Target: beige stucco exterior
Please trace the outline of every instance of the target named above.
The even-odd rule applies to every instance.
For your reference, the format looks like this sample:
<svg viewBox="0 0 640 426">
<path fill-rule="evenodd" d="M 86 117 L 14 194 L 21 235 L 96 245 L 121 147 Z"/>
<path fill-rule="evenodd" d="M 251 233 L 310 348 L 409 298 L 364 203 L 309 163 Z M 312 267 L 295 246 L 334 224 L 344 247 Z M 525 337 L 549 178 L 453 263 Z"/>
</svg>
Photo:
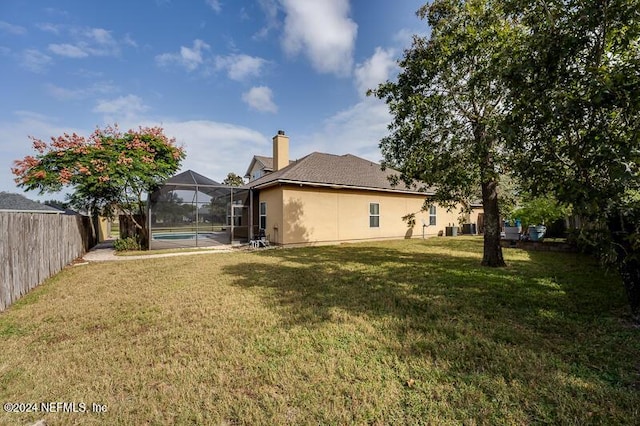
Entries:
<svg viewBox="0 0 640 426">
<path fill-rule="evenodd" d="M 273 243 L 284 245 L 307 244 L 329 244 L 339 242 L 381 239 L 418 238 L 423 237 L 423 223 L 429 224 L 429 212 L 421 211 L 426 195 L 418 194 L 352 189 L 288 185 L 278 185 L 259 190 L 258 202 L 266 202 L 267 208 L 266 233 Z M 459 209 L 450 212 L 440 206 L 436 206 L 436 226 L 424 226 L 424 236 L 429 237 L 444 233 L 447 226 L 459 226 Z M 379 207 L 379 227 L 370 227 L 370 203 L 377 203 Z M 402 217 L 411 213 L 416 213 L 416 223 L 410 230 Z M 472 223 L 478 223 L 478 214 L 483 210 L 474 210 L 467 220 Z M 259 223 L 259 216 L 253 223 Z"/>
</svg>

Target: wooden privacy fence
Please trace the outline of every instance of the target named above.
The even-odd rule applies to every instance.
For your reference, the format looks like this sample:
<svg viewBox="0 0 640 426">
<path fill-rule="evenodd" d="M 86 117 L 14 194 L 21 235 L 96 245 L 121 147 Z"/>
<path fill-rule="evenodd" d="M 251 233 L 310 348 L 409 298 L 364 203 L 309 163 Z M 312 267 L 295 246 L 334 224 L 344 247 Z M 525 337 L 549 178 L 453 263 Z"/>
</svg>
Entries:
<svg viewBox="0 0 640 426">
<path fill-rule="evenodd" d="M 0 312 L 48 278 L 61 270 L 74 259 L 81 256 L 96 243 L 89 216 L 40 213 L 0 212 Z"/>
</svg>

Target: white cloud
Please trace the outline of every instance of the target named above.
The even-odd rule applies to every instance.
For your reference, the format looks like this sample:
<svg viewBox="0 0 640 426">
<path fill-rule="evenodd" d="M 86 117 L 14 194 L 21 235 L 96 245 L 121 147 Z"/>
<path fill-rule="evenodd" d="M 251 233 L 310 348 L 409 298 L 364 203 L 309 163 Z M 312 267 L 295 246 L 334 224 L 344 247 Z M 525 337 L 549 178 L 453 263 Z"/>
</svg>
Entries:
<svg viewBox="0 0 640 426">
<path fill-rule="evenodd" d="M 69 12 L 65 11 L 65 10 L 53 8 L 52 7 L 48 7 L 44 9 L 42 9 L 50 15 L 57 16 L 67 17 L 69 16 Z"/>
<path fill-rule="evenodd" d="M 279 26 L 278 17 L 278 5 L 277 0 L 258 0 L 259 5 L 263 12 L 265 17 L 265 23 L 264 27 L 259 30 L 253 37 L 259 39 L 266 37 L 270 31 L 278 27 Z"/>
<path fill-rule="evenodd" d="M 324 121 L 322 129 L 311 135 L 303 135 L 291 141 L 291 150 L 293 155 L 300 157 L 308 154 L 313 151 L 317 151 L 340 155 L 349 153 L 376 162 L 381 161 L 381 154 L 379 148 L 379 141 L 388 134 L 387 126 L 392 120 L 385 103 L 373 98 L 367 98 L 347 109 L 339 112 Z"/>
<path fill-rule="evenodd" d="M 3 21 L 0 21 L 0 31 L 15 35 L 23 35 L 27 33 L 27 32 L 26 28 Z"/>
<path fill-rule="evenodd" d="M 393 49 L 384 49 L 377 47 L 374 54 L 364 62 L 357 65 L 354 72 L 355 78 L 355 82 L 358 92 L 361 96 L 365 96 L 368 89 L 373 89 L 377 88 L 378 84 L 385 82 L 397 68 L 395 57 L 395 53 Z"/>
<path fill-rule="evenodd" d="M 263 67 L 267 62 L 265 59 L 258 57 L 254 57 L 243 54 L 232 54 L 227 56 L 217 56 L 215 60 L 215 68 L 218 70 L 222 69 L 226 70 L 229 78 L 234 80 L 241 81 L 249 77 L 255 77 L 260 75 Z"/>
<path fill-rule="evenodd" d="M 119 44 L 113 37 L 110 31 L 100 28 L 90 28 L 81 32 L 81 36 L 84 38 L 79 44 L 83 49 L 83 50 L 92 55 L 99 56 L 117 56 L 120 52 Z"/>
<path fill-rule="evenodd" d="M 134 47 L 138 47 L 138 45 L 136 41 L 131 37 L 129 33 L 127 33 L 123 39 L 123 43 L 129 46 Z"/>
<path fill-rule="evenodd" d="M 51 57 L 43 53 L 36 49 L 27 49 L 22 52 L 21 57 L 21 65 L 26 68 L 34 72 L 40 73 L 44 71 L 47 65 L 49 65 L 52 61 Z"/>
<path fill-rule="evenodd" d="M 118 88 L 109 82 L 99 82 L 84 88 L 72 88 L 74 89 L 60 87 L 53 84 L 47 84 L 45 87 L 48 94 L 57 99 L 64 100 L 85 99 L 98 94 L 107 94 L 117 92 Z"/>
<path fill-rule="evenodd" d="M 184 146 L 187 156 L 183 162 L 181 170 L 191 169 L 220 183 L 230 171 L 242 176 L 245 172 L 253 155 L 258 153 L 270 151 L 270 139 L 258 132 L 249 128 L 228 123 L 224 123 L 202 120 L 193 120 L 191 121 L 165 121 L 159 125 L 164 128 L 166 136 L 176 137 L 177 143 Z M 150 126 L 159 124 L 145 123 Z"/>
<path fill-rule="evenodd" d="M 27 198 L 44 200 L 53 198 L 64 199 L 64 194 L 47 194 L 39 196 L 37 192 L 24 192 L 16 186 L 13 180 L 15 176 L 10 171 L 14 160 L 22 159 L 27 155 L 34 155 L 35 151 L 32 148 L 32 143 L 27 136 L 33 136 L 48 142 L 51 136 L 58 136 L 66 132 L 70 133 L 87 134 L 87 132 L 76 128 L 62 126 L 55 118 L 28 111 L 15 111 L 10 118 L 0 121 L 0 134 L 4 135 L 0 143 L 0 191 L 4 191 L 16 193 L 23 193 Z"/>
<path fill-rule="evenodd" d="M 115 41 L 111 35 L 110 32 L 101 28 L 91 28 L 86 31 L 87 38 L 94 40 L 97 44 L 102 45 L 110 45 L 115 43 Z"/>
<path fill-rule="evenodd" d="M 126 96 L 121 96 L 117 98 L 109 100 L 99 100 L 93 110 L 93 112 L 103 114 L 103 116 L 105 123 L 122 122 L 124 121 L 129 122 L 138 120 L 143 112 L 147 111 L 150 108 L 143 102 L 141 98 L 135 95 L 130 94 Z"/>
<path fill-rule="evenodd" d="M 232 124 L 203 120 L 154 120 L 133 118 L 119 122 L 121 130 L 126 130 L 140 126 L 161 126 L 167 136 L 176 138 L 177 143 L 184 146 L 187 156 L 183 162 L 181 170 L 191 169 L 219 182 L 223 180 L 230 171 L 243 176 L 253 155 L 271 152 L 271 139 L 250 128 Z M 15 186 L 10 169 L 13 161 L 34 153 L 28 136 L 32 135 L 47 141 L 52 136 L 75 132 L 81 135 L 89 136 L 94 129 L 90 128 L 83 129 L 63 126 L 54 118 L 31 112 L 17 112 L 15 117 L 5 121 L 0 120 L 0 134 L 4 135 L 0 143 L 0 191 L 23 192 Z M 53 198 L 64 199 L 64 195 L 50 194 L 39 196 L 34 191 L 26 194 L 27 198 L 44 200 Z"/>
<path fill-rule="evenodd" d="M 111 34 L 111 32 L 101 28 L 83 28 L 85 29 L 72 28 L 70 31 L 71 35 L 77 40 L 73 43 L 50 44 L 48 47 L 51 52 L 64 57 L 73 58 L 84 58 L 90 56 L 116 56 L 120 54 L 120 48 L 118 43 Z"/>
<path fill-rule="evenodd" d="M 203 51 L 207 50 L 211 47 L 202 40 L 197 39 L 194 40 L 192 49 L 181 45 L 180 53 L 166 53 L 156 56 L 156 61 L 159 65 L 164 66 L 174 63 L 181 65 L 189 71 L 192 71 L 199 67 L 203 62 Z"/>
<path fill-rule="evenodd" d="M 205 0 L 206 4 L 214 11 L 219 14 L 222 10 L 221 4 L 219 0 Z"/>
<path fill-rule="evenodd" d="M 74 45 L 68 44 L 51 44 L 47 47 L 51 52 L 61 56 L 72 58 L 81 58 L 89 56 L 89 54 L 79 47 Z"/>
<path fill-rule="evenodd" d="M 353 53 L 357 30 L 357 24 L 349 18 L 349 0 L 302 1 L 298 0 L 280 0 L 286 15 L 284 25 L 283 48 L 288 54 L 296 55 L 302 52 L 307 56 L 315 70 L 321 73 L 332 73 L 340 76 L 349 75 L 353 64 Z"/>
<path fill-rule="evenodd" d="M 37 26 L 36 27 L 42 31 L 49 32 L 54 34 L 58 34 L 60 33 L 61 25 L 58 25 L 50 23 L 39 23 L 35 25 Z"/>
<path fill-rule="evenodd" d="M 250 106 L 251 108 L 261 112 L 268 112 L 275 113 L 279 110 L 276 105 L 272 100 L 273 94 L 271 89 L 265 86 L 252 87 L 248 92 L 247 92 L 242 95 L 242 100 Z"/>
</svg>

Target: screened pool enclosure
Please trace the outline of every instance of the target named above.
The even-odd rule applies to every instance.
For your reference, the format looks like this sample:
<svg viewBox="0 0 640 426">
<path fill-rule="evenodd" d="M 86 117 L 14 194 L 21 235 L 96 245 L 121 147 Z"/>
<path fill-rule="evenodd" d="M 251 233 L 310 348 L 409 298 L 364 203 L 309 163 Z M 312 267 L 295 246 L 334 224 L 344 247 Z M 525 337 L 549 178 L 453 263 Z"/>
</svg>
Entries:
<svg viewBox="0 0 640 426">
<path fill-rule="evenodd" d="M 171 178 L 159 189 L 149 195 L 149 210 L 148 215 L 150 234 L 150 250 L 158 249 L 196 247 L 209 247 L 232 244 L 246 243 L 249 239 L 250 199 L 249 190 L 221 184 L 190 170 L 188 170 Z"/>
</svg>

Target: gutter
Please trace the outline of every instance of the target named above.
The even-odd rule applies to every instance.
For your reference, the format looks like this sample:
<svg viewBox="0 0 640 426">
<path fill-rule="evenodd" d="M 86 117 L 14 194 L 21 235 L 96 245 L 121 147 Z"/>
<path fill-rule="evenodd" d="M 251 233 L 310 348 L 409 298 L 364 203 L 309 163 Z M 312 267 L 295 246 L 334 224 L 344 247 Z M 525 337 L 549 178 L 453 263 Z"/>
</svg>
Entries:
<svg viewBox="0 0 640 426">
<path fill-rule="evenodd" d="M 401 190 L 385 188 L 367 187 L 352 185 L 331 184 L 289 180 L 283 179 L 280 179 L 253 186 L 252 189 L 260 189 L 279 184 L 286 184 L 304 186 L 321 187 L 325 187 L 333 189 L 350 189 L 371 191 L 382 192 L 397 193 L 419 195 L 433 195 L 436 193 L 432 191 L 428 192 Z"/>
</svg>

